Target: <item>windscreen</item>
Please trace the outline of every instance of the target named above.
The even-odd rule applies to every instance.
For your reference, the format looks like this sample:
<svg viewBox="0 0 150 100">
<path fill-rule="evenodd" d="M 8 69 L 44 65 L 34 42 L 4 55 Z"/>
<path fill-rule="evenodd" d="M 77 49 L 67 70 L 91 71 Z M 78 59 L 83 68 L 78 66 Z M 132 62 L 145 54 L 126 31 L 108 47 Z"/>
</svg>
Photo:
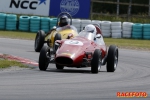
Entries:
<svg viewBox="0 0 150 100">
<path fill-rule="evenodd" d="M 79 34 L 79 36 L 84 37 L 90 40 L 94 40 L 94 34 L 90 32 L 81 31 Z"/>
<path fill-rule="evenodd" d="M 60 31 L 68 29 L 73 29 L 71 30 L 77 31 L 77 30 L 74 26 L 70 25 L 66 25 L 68 26 L 59 27 L 55 30 L 58 31 Z"/>
</svg>

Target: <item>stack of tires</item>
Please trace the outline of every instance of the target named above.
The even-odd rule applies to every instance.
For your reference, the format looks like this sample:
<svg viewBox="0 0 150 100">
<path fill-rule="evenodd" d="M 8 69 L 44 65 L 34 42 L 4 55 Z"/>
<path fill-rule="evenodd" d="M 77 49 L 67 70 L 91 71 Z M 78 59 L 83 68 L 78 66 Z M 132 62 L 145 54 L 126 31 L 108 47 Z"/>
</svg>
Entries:
<svg viewBox="0 0 150 100">
<path fill-rule="evenodd" d="M 50 18 L 48 17 L 41 17 L 41 31 L 42 29 L 45 33 L 49 32 L 50 28 Z"/>
<path fill-rule="evenodd" d="M 93 21 L 90 23 L 95 24 L 98 25 L 101 29 L 101 21 L 97 20 L 91 20 Z"/>
<path fill-rule="evenodd" d="M 13 14 L 7 14 L 6 17 L 6 30 L 16 30 L 17 28 L 17 15 Z"/>
<path fill-rule="evenodd" d="M 19 19 L 19 30 L 24 31 L 29 31 L 30 21 L 30 17 L 28 16 L 20 16 Z"/>
<path fill-rule="evenodd" d="M 79 19 L 72 19 L 72 25 L 76 27 L 78 32 L 82 31 L 81 30 L 81 20 Z"/>
<path fill-rule="evenodd" d="M 132 30 L 132 38 L 137 39 L 142 39 L 143 33 L 143 24 L 139 23 L 135 23 L 134 25 L 133 23 Z"/>
<path fill-rule="evenodd" d="M 103 36 L 104 37 L 110 37 L 111 35 L 111 21 L 102 21 L 101 24 L 101 28 Z"/>
<path fill-rule="evenodd" d="M 6 16 L 6 14 L 4 13 L 0 13 L 0 29 L 4 30 L 5 28 Z"/>
<path fill-rule="evenodd" d="M 55 26 L 57 25 L 57 18 L 51 18 L 50 21 L 50 30 Z"/>
<path fill-rule="evenodd" d="M 112 38 L 121 38 L 122 37 L 121 33 L 122 31 L 121 26 L 121 22 L 111 22 L 111 26 Z"/>
<path fill-rule="evenodd" d="M 91 20 L 81 20 L 81 30 L 83 30 L 86 25 L 91 24 Z"/>
<path fill-rule="evenodd" d="M 143 39 L 147 39 L 150 40 L 150 24 L 143 24 Z"/>
<path fill-rule="evenodd" d="M 36 31 L 40 30 L 40 17 L 38 16 L 31 16 L 30 19 L 30 32 L 38 32 Z"/>
<path fill-rule="evenodd" d="M 132 29 L 133 23 L 129 22 L 123 22 L 122 27 L 122 31 L 123 29 L 122 33 L 122 37 L 125 38 L 131 38 L 132 36 L 131 37 L 132 31 Z"/>
</svg>

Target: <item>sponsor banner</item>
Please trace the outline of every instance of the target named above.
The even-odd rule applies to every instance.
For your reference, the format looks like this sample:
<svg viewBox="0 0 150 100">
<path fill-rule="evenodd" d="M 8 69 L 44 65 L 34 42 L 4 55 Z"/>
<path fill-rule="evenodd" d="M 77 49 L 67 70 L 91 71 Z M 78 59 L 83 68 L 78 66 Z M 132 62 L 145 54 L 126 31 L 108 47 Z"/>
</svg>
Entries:
<svg viewBox="0 0 150 100">
<path fill-rule="evenodd" d="M 49 12 L 50 0 L 0 0 L 0 12 L 10 13 L 21 14 L 25 14 L 38 15 L 49 16 Z"/>
<path fill-rule="evenodd" d="M 52 16 L 58 16 L 59 14 L 59 13 L 63 12 L 67 12 L 71 14 L 73 17 L 74 18 L 89 18 L 90 10 L 90 0 L 50 0 L 50 8 L 49 12 L 50 10 L 49 15 Z"/>
</svg>

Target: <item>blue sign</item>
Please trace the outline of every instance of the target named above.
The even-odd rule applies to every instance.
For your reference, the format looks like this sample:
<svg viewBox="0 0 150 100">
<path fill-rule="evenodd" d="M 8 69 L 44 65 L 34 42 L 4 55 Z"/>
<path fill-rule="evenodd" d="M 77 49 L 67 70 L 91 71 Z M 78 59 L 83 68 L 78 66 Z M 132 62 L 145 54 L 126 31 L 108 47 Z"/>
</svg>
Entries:
<svg viewBox="0 0 150 100">
<path fill-rule="evenodd" d="M 90 12 L 90 0 L 50 0 L 50 5 L 49 16 L 57 16 L 62 12 L 67 12 L 72 15 L 73 18 L 89 18 Z"/>
</svg>

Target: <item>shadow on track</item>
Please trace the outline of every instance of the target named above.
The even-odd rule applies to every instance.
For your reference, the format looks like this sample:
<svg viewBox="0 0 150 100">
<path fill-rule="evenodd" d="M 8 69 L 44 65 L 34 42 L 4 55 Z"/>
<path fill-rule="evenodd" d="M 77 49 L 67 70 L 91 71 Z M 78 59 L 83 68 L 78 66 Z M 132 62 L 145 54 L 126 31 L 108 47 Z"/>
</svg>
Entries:
<svg viewBox="0 0 150 100">
<path fill-rule="evenodd" d="M 88 74 L 92 74 L 91 71 L 92 70 L 86 70 L 82 68 L 82 69 L 77 68 L 79 69 L 71 68 L 73 69 L 67 69 L 59 70 L 55 68 L 49 68 L 44 72 L 51 72 L 64 73 L 77 73 Z M 99 71 L 99 73 L 103 72 L 107 72 L 105 71 Z"/>
</svg>

